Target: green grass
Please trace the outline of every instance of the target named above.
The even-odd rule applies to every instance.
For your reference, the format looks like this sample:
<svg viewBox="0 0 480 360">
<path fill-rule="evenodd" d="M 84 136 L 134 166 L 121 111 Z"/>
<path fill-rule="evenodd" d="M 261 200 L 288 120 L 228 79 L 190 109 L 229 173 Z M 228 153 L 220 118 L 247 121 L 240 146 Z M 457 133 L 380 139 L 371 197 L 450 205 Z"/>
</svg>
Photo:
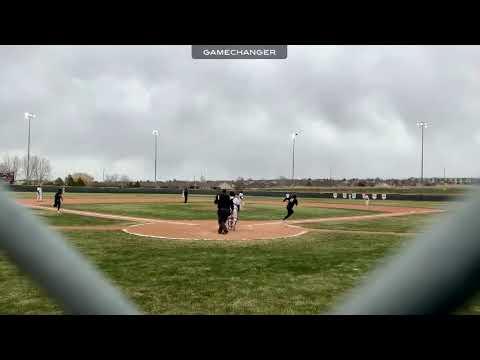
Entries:
<svg viewBox="0 0 480 360">
<path fill-rule="evenodd" d="M 34 286 L 29 278 L 22 273 L 5 258 L 0 251 L 0 314 L 59 314 L 63 313 L 62 309 L 53 301 L 49 299 L 44 291 Z"/>
<path fill-rule="evenodd" d="M 107 225 L 124 224 L 127 222 L 120 220 L 107 219 L 99 218 L 89 217 L 72 214 L 64 213 L 58 214 L 52 211 L 36 210 L 32 210 L 32 213 L 36 216 L 42 221 L 50 225 L 55 226 L 84 226 Z"/>
<path fill-rule="evenodd" d="M 378 199 L 376 200 L 370 200 L 370 205 L 383 206 L 405 207 L 424 208 L 444 208 L 457 205 L 463 203 L 460 201 L 420 201 L 398 200 L 384 200 Z M 301 204 L 313 204 L 317 203 L 320 204 L 324 203 L 339 204 L 344 204 L 363 205 L 365 204 L 364 200 L 359 199 L 353 200 L 337 198 L 338 199 L 328 198 L 312 198 L 307 197 L 305 198 L 301 197 L 299 200 Z M 281 203 L 282 197 L 255 196 L 247 196 L 247 203 L 258 201 L 277 201 Z"/>
<path fill-rule="evenodd" d="M 421 231 L 438 222 L 443 218 L 444 214 L 436 214 L 432 215 L 423 214 L 421 215 L 414 215 L 398 217 L 391 217 L 368 220 L 345 222 L 331 222 L 319 223 L 299 224 L 307 228 L 318 229 L 347 230 L 360 231 L 383 232 L 396 232 L 400 233 L 417 232 Z"/>
<path fill-rule="evenodd" d="M 119 232 L 86 232 L 66 232 L 69 242 L 88 258 L 147 313 L 162 314 L 312 314 L 326 311 L 392 248 L 399 246 L 401 240 L 397 237 L 353 235 L 348 237 L 331 234 L 312 233 L 292 240 L 276 240 L 249 242 L 235 242 L 148 240 Z M 0 314 L 60 313 L 61 309 L 31 284 L 29 280 L 4 258 L 0 257 Z"/>
<path fill-rule="evenodd" d="M 407 245 L 411 237 L 382 234 L 352 234 L 312 232 L 292 239 L 244 242 L 238 241 L 184 241 L 147 239 L 116 231 L 64 231 L 67 241 L 88 258 L 146 313 L 159 314 L 316 314 L 328 311 L 354 286 L 364 279 L 373 267 L 388 260 L 385 255 Z M 0 314 L 61 314 L 63 310 L 0 253 Z M 140 212 L 135 216 L 189 219 L 198 216 L 215 219 L 215 208 L 208 197 L 203 202 L 184 204 L 112 204 L 71 206 L 95 211 L 113 213 L 112 206 L 119 211 Z M 419 231 L 445 215 L 440 214 L 376 219 L 363 222 L 308 224 L 308 226 L 334 229 L 394 232 L 400 233 Z M 53 212 L 33 211 L 49 224 L 58 226 L 115 224 L 115 220 L 92 218 L 63 213 L 60 217 Z M 276 206 L 252 204 L 247 197 L 247 208 L 241 215 L 243 219 L 276 219 L 286 213 L 283 204 Z M 356 215 L 356 211 L 300 207 L 295 212 L 294 218 Z M 457 313 L 480 314 L 480 295 L 461 308 Z"/>
<path fill-rule="evenodd" d="M 211 204 L 198 202 L 189 204 L 178 203 L 168 204 L 164 203 L 122 204 L 94 204 L 66 205 L 65 208 L 78 210 L 91 211 L 102 213 L 151 218 L 157 218 L 173 220 L 178 219 L 184 220 L 189 219 L 217 219 L 216 209 L 213 203 Z M 245 209 L 240 211 L 240 218 L 244 220 L 278 220 L 282 218 L 286 215 L 286 210 L 284 205 L 280 201 L 279 206 L 254 204 L 248 203 Z M 358 210 L 332 209 L 308 207 L 300 207 L 296 208 L 292 219 L 305 219 L 340 216 L 351 216 L 371 214 L 372 212 Z"/>
<path fill-rule="evenodd" d="M 417 201 L 395 200 L 370 200 L 369 204 L 377 206 L 407 207 L 420 208 L 445 208 L 450 206 L 454 206 L 462 202 L 454 201 L 445 202 L 433 201 Z M 335 199 L 308 199 L 309 202 L 329 203 L 336 204 L 350 204 L 363 205 L 365 202 L 362 200 L 353 200 Z"/>
<path fill-rule="evenodd" d="M 233 241 L 196 241 L 154 240 L 137 237 L 120 232 L 65 232 L 68 242 L 80 251 L 113 281 L 144 313 L 159 314 L 316 314 L 328 311 L 354 286 L 364 279 L 372 268 L 388 260 L 386 255 L 407 245 L 410 240 L 404 237 L 388 235 L 342 234 L 313 232 L 294 239 L 247 242 Z M 0 253 L 0 314 L 60 314 L 63 310 L 50 299 Z M 458 313 L 480 314 L 480 296 L 459 309 Z"/>
</svg>

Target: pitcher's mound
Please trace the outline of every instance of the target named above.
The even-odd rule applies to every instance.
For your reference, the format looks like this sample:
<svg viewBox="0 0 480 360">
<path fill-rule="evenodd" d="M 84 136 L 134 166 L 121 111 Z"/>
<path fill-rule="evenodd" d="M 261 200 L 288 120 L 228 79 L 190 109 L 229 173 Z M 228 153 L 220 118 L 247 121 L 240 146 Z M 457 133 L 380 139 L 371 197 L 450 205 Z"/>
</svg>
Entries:
<svg viewBox="0 0 480 360">
<path fill-rule="evenodd" d="M 231 231 L 225 235 L 218 234 L 218 222 L 207 220 L 195 220 L 190 223 L 170 221 L 164 221 L 130 226 L 123 230 L 130 234 L 141 236 L 156 238 L 191 240 L 254 240 L 269 239 L 286 238 L 305 234 L 309 230 L 280 221 L 240 221 L 237 225 L 236 231 Z"/>
</svg>

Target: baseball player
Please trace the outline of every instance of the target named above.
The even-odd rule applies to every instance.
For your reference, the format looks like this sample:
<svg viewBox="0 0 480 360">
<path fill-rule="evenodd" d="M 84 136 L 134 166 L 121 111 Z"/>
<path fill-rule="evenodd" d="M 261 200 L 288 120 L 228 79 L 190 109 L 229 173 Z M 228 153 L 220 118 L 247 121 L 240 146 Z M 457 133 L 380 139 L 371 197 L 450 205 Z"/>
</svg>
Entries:
<svg viewBox="0 0 480 360">
<path fill-rule="evenodd" d="M 54 204 L 53 206 L 57 208 L 57 212 L 59 215 L 60 211 L 61 205 L 63 201 L 63 189 L 61 188 L 55 193 L 54 200 Z"/>
<path fill-rule="evenodd" d="M 214 203 L 217 204 L 217 212 L 219 228 L 218 231 L 219 234 L 227 234 L 228 230 L 226 224 L 226 222 L 230 214 L 232 205 L 232 201 L 229 196 L 226 192 L 226 189 L 223 189 L 221 193 L 216 196 Z"/>
<path fill-rule="evenodd" d="M 240 211 L 241 205 L 241 200 L 239 194 L 237 194 L 232 201 L 233 201 L 234 209 L 235 213 L 236 211 L 235 222 L 239 221 L 238 220 L 238 215 Z"/>
<path fill-rule="evenodd" d="M 287 206 L 287 215 L 282 219 L 285 221 L 287 219 L 294 213 L 293 208 L 294 206 L 298 206 L 298 202 L 296 196 L 296 194 L 293 194 L 287 198 L 286 196 L 283 201 L 283 202 L 288 201 Z"/>
<path fill-rule="evenodd" d="M 188 199 L 188 188 L 184 188 L 183 192 L 184 202 L 185 203 L 187 203 Z"/>
<path fill-rule="evenodd" d="M 245 199 L 245 196 L 242 190 L 238 195 L 241 203 L 241 207 L 244 208 L 245 204 L 244 197 Z M 239 208 L 240 210 L 240 207 Z"/>
<path fill-rule="evenodd" d="M 39 185 L 36 190 L 36 201 L 41 201 L 41 188 Z"/>
<path fill-rule="evenodd" d="M 240 208 L 241 202 L 238 194 L 236 194 L 232 191 L 231 193 L 230 191 L 231 207 L 231 212 L 229 217 L 228 218 L 228 229 L 231 230 L 236 230 L 236 225 L 238 221 L 238 214 L 240 210 Z"/>
</svg>

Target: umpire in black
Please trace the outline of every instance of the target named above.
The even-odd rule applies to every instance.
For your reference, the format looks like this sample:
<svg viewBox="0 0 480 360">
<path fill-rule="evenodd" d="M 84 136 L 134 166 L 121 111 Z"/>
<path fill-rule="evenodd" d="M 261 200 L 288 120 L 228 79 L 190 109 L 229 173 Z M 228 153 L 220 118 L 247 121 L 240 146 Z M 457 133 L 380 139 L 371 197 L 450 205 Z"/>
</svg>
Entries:
<svg viewBox="0 0 480 360">
<path fill-rule="evenodd" d="M 217 195 L 214 202 L 217 206 L 218 210 L 217 211 L 219 228 L 218 231 L 219 234 L 227 234 L 228 230 L 226 226 L 226 222 L 231 210 L 233 203 L 226 191 L 224 188 L 221 193 Z"/>
</svg>

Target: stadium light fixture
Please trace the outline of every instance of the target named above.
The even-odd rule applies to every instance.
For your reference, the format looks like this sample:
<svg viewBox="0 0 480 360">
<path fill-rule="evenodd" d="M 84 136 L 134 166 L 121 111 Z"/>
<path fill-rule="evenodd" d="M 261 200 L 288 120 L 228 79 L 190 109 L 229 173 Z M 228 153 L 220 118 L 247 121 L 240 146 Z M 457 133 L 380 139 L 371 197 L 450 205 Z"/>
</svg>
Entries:
<svg viewBox="0 0 480 360">
<path fill-rule="evenodd" d="M 25 112 L 24 115 L 25 120 L 28 120 L 28 138 L 27 157 L 27 163 L 26 180 L 29 181 L 30 171 L 29 165 L 30 159 L 30 152 L 31 124 L 31 119 L 36 118 L 36 115 L 31 113 Z"/>
<path fill-rule="evenodd" d="M 426 122 L 422 121 L 417 121 L 417 126 L 421 128 L 421 182 L 423 185 L 424 163 L 424 129 L 430 127 L 431 125 Z"/>
<path fill-rule="evenodd" d="M 152 133 L 155 139 L 155 171 L 154 169 L 155 177 L 155 184 L 157 184 L 157 153 L 158 153 L 157 149 L 158 145 L 157 144 L 158 140 L 159 132 L 158 130 L 153 130 Z"/>
<path fill-rule="evenodd" d="M 295 176 L 295 142 L 296 138 L 300 133 L 301 131 L 299 130 L 294 132 L 293 132 L 291 136 L 292 138 L 292 187 L 294 186 Z"/>
</svg>

